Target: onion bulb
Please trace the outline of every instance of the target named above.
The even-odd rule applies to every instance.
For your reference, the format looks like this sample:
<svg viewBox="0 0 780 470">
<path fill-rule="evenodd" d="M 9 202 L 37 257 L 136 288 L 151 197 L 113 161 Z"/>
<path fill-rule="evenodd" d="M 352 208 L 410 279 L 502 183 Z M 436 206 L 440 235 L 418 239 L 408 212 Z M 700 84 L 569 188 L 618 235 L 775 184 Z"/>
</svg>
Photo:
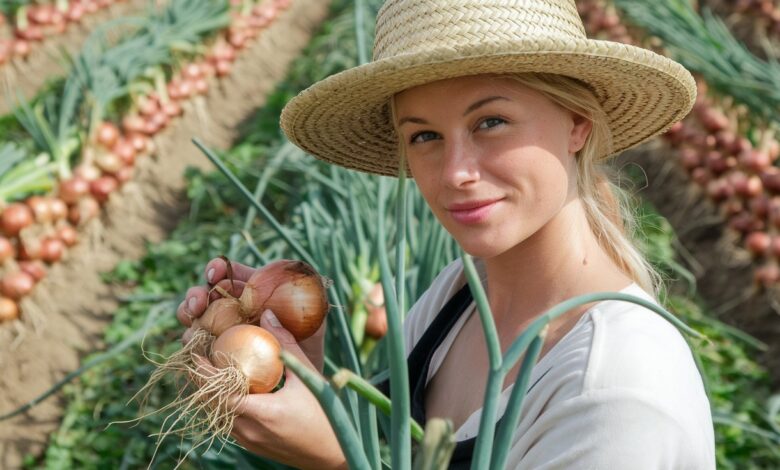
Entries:
<svg viewBox="0 0 780 470">
<path fill-rule="evenodd" d="M 46 267 L 41 261 L 37 260 L 31 260 L 27 261 L 19 261 L 19 267 L 21 271 L 30 275 L 36 283 L 40 281 L 45 277 L 46 273 Z"/>
<path fill-rule="evenodd" d="M 76 230 L 72 226 L 67 224 L 64 224 L 56 230 L 55 236 L 59 239 L 68 247 L 72 247 L 78 243 L 78 234 Z"/>
<path fill-rule="evenodd" d="M 16 271 L 5 274 L 0 281 L 0 294 L 13 300 L 18 300 L 30 293 L 35 284 L 34 278 L 30 275 L 22 271 Z"/>
<path fill-rule="evenodd" d="M 374 339 L 381 339 L 387 332 L 388 326 L 384 296 L 382 287 L 380 283 L 375 283 L 372 289 L 366 298 L 365 307 L 368 313 L 365 328 L 366 335 Z"/>
<path fill-rule="evenodd" d="M 763 256 L 770 249 L 771 240 L 770 236 L 765 232 L 752 232 L 745 238 L 745 245 L 752 254 L 758 256 Z"/>
<path fill-rule="evenodd" d="M 33 196 L 27 199 L 26 204 L 33 212 L 35 221 L 39 223 L 47 223 L 52 221 L 53 217 L 51 210 L 51 205 L 46 197 L 39 196 Z"/>
<path fill-rule="evenodd" d="M 56 197 L 52 197 L 48 199 L 49 205 L 49 210 L 51 214 L 54 221 L 58 221 L 67 217 L 68 209 L 66 203 L 62 200 Z"/>
<path fill-rule="evenodd" d="M 173 355 L 153 373 L 146 385 L 138 393 L 147 398 L 153 386 L 165 376 L 172 375 L 186 380 L 195 387 L 190 394 L 182 393 L 162 410 L 171 410 L 171 416 L 176 416 L 175 423 L 182 423 L 180 428 L 169 427 L 161 431 L 160 440 L 170 434 L 188 435 L 197 440 L 209 435 L 222 440 L 228 439 L 236 416 L 236 404 L 248 394 L 268 393 L 278 385 L 285 369 L 280 358 L 281 346 L 274 336 L 266 330 L 255 325 L 239 324 L 227 328 L 213 342 L 203 338 L 214 338 L 201 328 L 196 330 L 192 340 L 181 350 Z M 233 321 L 242 322 L 236 314 L 238 307 L 236 299 L 221 299 L 229 302 L 215 301 L 206 312 L 214 312 L 213 305 L 222 305 L 218 308 L 221 312 L 232 311 Z"/>
<path fill-rule="evenodd" d="M 89 182 L 85 179 L 78 176 L 75 176 L 61 182 L 59 188 L 59 198 L 67 204 L 74 204 L 82 197 L 89 193 Z"/>
<path fill-rule="evenodd" d="M 218 337 L 227 329 L 245 322 L 240 313 L 240 303 L 236 298 L 224 297 L 216 300 L 210 303 L 203 315 L 193 321 L 193 328 L 201 328 Z"/>
<path fill-rule="evenodd" d="M 55 237 L 48 237 L 41 240 L 40 257 L 45 263 L 55 263 L 61 259 L 65 250 L 65 245 L 63 241 Z"/>
<path fill-rule="evenodd" d="M 764 287 L 769 287 L 777 283 L 780 279 L 780 268 L 775 264 L 768 264 L 757 268 L 754 272 L 754 280 L 757 285 Z"/>
<path fill-rule="evenodd" d="M 279 357 L 281 346 L 274 336 L 265 329 L 252 325 L 239 325 L 229 328 L 216 339 L 212 347 L 211 359 L 215 366 L 221 369 L 236 367 L 245 376 L 249 394 L 270 392 L 280 381 L 284 367 Z"/>
<path fill-rule="evenodd" d="M 8 239 L 0 235 L 0 264 L 4 263 L 5 261 L 10 259 L 14 257 L 15 253 L 14 247 Z"/>
<path fill-rule="evenodd" d="M 20 314 L 18 306 L 16 302 L 8 298 L 4 297 L 0 297 L 0 323 L 13 320 L 18 319 Z"/>
<path fill-rule="evenodd" d="M 290 331 L 297 341 L 305 339 L 314 334 L 321 326 L 329 307 L 326 290 L 326 281 L 309 265 L 301 261 L 279 260 L 265 266 L 257 271 L 249 278 L 239 299 L 241 304 L 242 316 L 256 322 L 266 309 L 270 309 L 286 329 Z"/>
<path fill-rule="evenodd" d="M 113 123 L 107 122 L 102 122 L 99 126 L 97 131 L 96 138 L 98 143 L 102 145 L 106 149 L 111 149 L 115 145 L 118 140 L 120 136 L 119 130 Z"/>
<path fill-rule="evenodd" d="M 284 368 L 279 356 L 281 347 L 273 335 L 257 325 L 263 312 L 267 309 L 272 310 L 282 324 L 296 339 L 301 340 L 315 333 L 321 326 L 328 309 L 328 303 L 324 279 L 309 265 L 301 261 L 279 260 L 256 271 L 247 281 L 240 298 L 233 297 L 218 284 L 213 288 L 224 296 L 212 302 L 201 316 L 193 322 L 191 339 L 178 351 L 159 364 L 139 394 L 148 396 L 155 384 L 169 376 L 185 380 L 195 388 L 190 394 L 183 393 L 172 403 L 165 406 L 182 426 L 178 429 L 162 430 L 161 437 L 173 433 L 192 435 L 202 438 L 207 435 L 222 439 L 228 439 L 236 413 L 228 400 L 237 403 L 246 394 L 270 392 L 280 381 Z"/>
<path fill-rule="evenodd" d="M 33 223 L 34 217 L 32 211 L 27 205 L 20 203 L 12 203 L 4 209 L 0 218 L 0 224 L 4 233 L 10 237 L 17 236 L 19 232 Z"/>
</svg>

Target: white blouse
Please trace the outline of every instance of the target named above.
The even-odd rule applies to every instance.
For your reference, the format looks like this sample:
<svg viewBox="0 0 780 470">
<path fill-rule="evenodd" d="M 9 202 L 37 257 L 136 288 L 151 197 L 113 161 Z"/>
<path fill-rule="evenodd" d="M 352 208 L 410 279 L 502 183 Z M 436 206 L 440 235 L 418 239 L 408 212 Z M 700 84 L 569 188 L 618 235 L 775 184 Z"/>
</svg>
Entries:
<svg viewBox="0 0 780 470">
<path fill-rule="evenodd" d="M 508 468 L 527 469 L 715 469 L 714 435 L 709 402 L 688 344 L 673 325 L 656 313 L 632 303 L 616 301 L 602 301 L 585 312 L 574 326 L 534 367 L 529 384 L 534 384 L 526 397 L 508 459 Z M 404 323 L 405 342 L 408 355 L 443 306 L 466 282 L 461 263 L 459 259 L 445 268 L 410 311 Z M 459 331 L 476 309 L 473 301 L 433 355 L 427 378 L 429 382 L 442 363 Z M 475 411 L 455 433 L 459 442 L 477 435 L 482 409 Z M 633 284 L 621 291 L 655 302 L 639 285 Z M 511 385 L 502 391 L 498 417 L 502 415 L 512 389 Z M 478 262 L 483 279 L 485 271 Z"/>
</svg>

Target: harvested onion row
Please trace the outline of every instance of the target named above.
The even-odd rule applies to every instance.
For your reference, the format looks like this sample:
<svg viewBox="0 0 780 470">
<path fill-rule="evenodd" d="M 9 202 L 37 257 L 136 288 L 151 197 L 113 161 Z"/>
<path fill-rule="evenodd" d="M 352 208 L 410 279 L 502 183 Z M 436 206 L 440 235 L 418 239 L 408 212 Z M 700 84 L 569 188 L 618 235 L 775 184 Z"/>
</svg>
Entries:
<svg viewBox="0 0 780 470">
<path fill-rule="evenodd" d="M 51 36 L 64 33 L 70 24 L 79 24 L 85 15 L 95 13 L 100 9 L 108 7 L 118 0 L 70 0 L 63 9 L 61 2 L 52 2 L 48 4 L 32 4 L 18 8 L 23 11 L 17 12 L 17 16 L 20 20 L 11 25 L 13 30 L 13 38 L 0 38 L 0 66 L 18 57 L 24 59 L 30 54 L 33 44 L 41 42 Z M 9 21 L 4 16 L 0 14 L 0 26 Z"/>
<path fill-rule="evenodd" d="M 193 322 L 193 334 L 191 340 L 163 363 L 155 363 L 157 367 L 145 386 L 135 395 L 145 403 L 153 387 L 165 378 L 171 377 L 183 385 L 176 399 L 153 413 L 168 413 L 158 437 L 158 444 L 171 433 L 189 437 L 199 446 L 204 444 L 211 446 L 215 440 L 227 441 L 231 430 L 237 406 L 246 395 L 271 392 L 279 383 L 283 373 L 283 366 L 279 356 L 281 346 L 272 334 L 257 326 L 264 311 L 270 308 L 283 326 L 299 341 L 312 335 L 321 327 L 329 307 L 326 290 L 330 281 L 322 277 L 309 265 L 301 261 L 279 260 L 256 271 L 247 282 L 239 299 L 227 296 L 211 302 L 202 316 Z M 229 295 L 223 290 L 215 288 L 224 295 Z"/>
<path fill-rule="evenodd" d="M 268 0 L 255 6 L 245 14 L 233 12 L 231 22 L 201 61 L 181 65 L 179 72 L 160 90 L 134 99 L 134 111 L 124 117 L 119 125 L 107 121 L 99 123 L 91 132 L 89 143 L 83 150 L 83 160 L 74 170 L 73 176 L 59 182 L 56 196 L 33 196 L 24 201 L 0 206 L 0 266 L 10 246 L 11 256 L 23 261 L 55 263 L 63 256 L 65 249 L 77 243 L 77 228 L 96 218 L 113 193 L 133 177 L 137 157 L 155 153 L 154 136 L 165 129 L 176 118 L 183 114 L 182 102 L 208 92 L 210 78 L 228 76 L 239 52 L 280 14 L 290 6 L 290 0 Z M 19 270 L 14 267 L 0 271 L 0 286 L 7 275 L 11 278 L 5 283 L 24 282 L 24 287 L 10 289 L 11 295 L 4 294 L 7 315 L 0 315 L 0 323 L 19 317 L 18 304 L 14 310 L 6 300 L 15 302 L 32 291 L 27 288 L 27 279 L 20 281 Z M 43 232 L 42 236 L 21 236 L 26 232 Z M 37 274 L 41 273 L 40 266 L 31 266 Z M 45 230 L 32 229 L 37 225 L 45 225 Z M 3 50 L 3 43 L 0 39 L 0 56 Z M 37 283 L 41 276 L 33 276 Z"/>
<path fill-rule="evenodd" d="M 682 121 L 674 125 L 664 136 L 673 148 L 678 149 L 680 162 L 692 180 L 716 207 L 730 228 L 757 264 L 754 273 L 755 285 L 762 287 L 777 286 L 780 282 L 780 169 L 775 164 L 780 156 L 780 142 L 769 129 L 761 129 L 755 145 L 745 137 L 749 117 L 744 109 L 723 105 L 707 97 L 707 84 L 700 79 L 696 79 L 699 91 L 693 112 Z M 622 25 L 614 9 L 602 0 L 582 0 L 577 5 L 589 36 L 602 37 L 621 42 L 635 43 L 628 29 Z M 777 8 L 771 7 L 771 1 L 759 0 L 746 0 L 740 2 L 742 10 L 759 6 L 768 15 L 775 15 L 780 26 L 780 18 Z M 646 44 L 650 49 L 658 44 Z"/>
</svg>

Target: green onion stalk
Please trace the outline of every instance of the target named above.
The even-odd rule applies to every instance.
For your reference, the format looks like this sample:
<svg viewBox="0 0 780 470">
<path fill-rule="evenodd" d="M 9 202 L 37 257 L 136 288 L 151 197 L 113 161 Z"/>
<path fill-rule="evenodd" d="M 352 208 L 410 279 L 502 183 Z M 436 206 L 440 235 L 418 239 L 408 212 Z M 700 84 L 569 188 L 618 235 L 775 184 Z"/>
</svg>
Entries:
<svg viewBox="0 0 780 470">
<path fill-rule="evenodd" d="M 6 173 L 0 176 L 0 201 L 5 202 L 11 200 L 17 200 L 29 194 L 47 192 L 53 189 L 54 185 L 54 180 L 53 175 L 57 167 L 57 162 L 53 162 L 48 154 L 41 154 L 38 157 L 19 163 Z"/>
</svg>

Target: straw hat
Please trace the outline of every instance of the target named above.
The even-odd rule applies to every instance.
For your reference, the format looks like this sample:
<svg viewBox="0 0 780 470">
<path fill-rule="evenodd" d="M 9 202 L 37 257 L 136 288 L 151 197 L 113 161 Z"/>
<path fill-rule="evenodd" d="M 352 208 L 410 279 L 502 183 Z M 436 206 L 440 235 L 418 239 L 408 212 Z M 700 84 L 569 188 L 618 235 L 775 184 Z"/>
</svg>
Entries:
<svg viewBox="0 0 780 470">
<path fill-rule="evenodd" d="M 579 79 L 590 86 L 601 103 L 613 135 L 613 155 L 663 132 L 689 112 L 695 100 L 696 86 L 691 74 L 678 63 L 645 49 L 613 42 L 588 39 L 573 0 L 387 0 L 378 15 L 373 61 L 326 78 L 301 93 L 287 104 L 281 116 L 281 127 L 292 142 L 320 159 L 353 169 L 387 175 L 398 175 L 398 142 L 390 117 L 389 98 L 405 89 L 443 79 L 469 75 L 538 72 L 561 74 Z"/>
</svg>

